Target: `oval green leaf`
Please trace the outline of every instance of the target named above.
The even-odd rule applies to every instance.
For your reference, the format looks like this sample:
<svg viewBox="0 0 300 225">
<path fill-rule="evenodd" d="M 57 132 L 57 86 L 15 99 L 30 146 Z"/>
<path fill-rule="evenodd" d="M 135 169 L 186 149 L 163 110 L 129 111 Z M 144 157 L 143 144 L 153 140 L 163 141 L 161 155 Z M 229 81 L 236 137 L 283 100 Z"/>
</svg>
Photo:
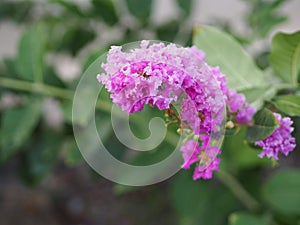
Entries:
<svg viewBox="0 0 300 225">
<path fill-rule="evenodd" d="M 254 124 L 247 129 L 247 140 L 251 143 L 261 140 L 265 139 L 266 138 L 272 134 L 278 126 L 278 122 L 277 122 L 275 117 L 271 111 L 265 108 L 263 108 L 256 113 L 253 119 L 254 119 Z"/>
<path fill-rule="evenodd" d="M 281 96 L 277 96 L 272 103 L 274 104 L 276 108 L 277 108 L 281 111 L 290 116 L 300 116 L 300 96 L 292 95 L 279 95 Z"/>
<path fill-rule="evenodd" d="M 300 215 L 300 169 L 285 169 L 279 171 L 269 178 L 263 186 L 262 192 L 264 199 L 269 206 L 275 210 L 283 213 L 296 215 Z"/>
<path fill-rule="evenodd" d="M 126 0 L 127 5 L 128 9 L 132 15 L 141 20 L 145 22 L 150 16 L 152 7 L 152 0 L 142 0 L 144 1 L 138 0 Z"/>
<path fill-rule="evenodd" d="M 229 88 L 232 88 L 239 91 L 245 89 L 250 89 L 256 87 L 263 87 L 267 86 L 267 81 L 264 73 L 256 66 L 251 57 L 247 54 L 236 40 L 228 34 L 225 33 L 215 28 L 207 26 L 203 26 L 196 28 L 194 33 L 193 42 L 198 48 L 203 50 L 206 54 L 207 61 L 210 65 L 215 66 L 219 66 L 221 70 L 226 76 Z"/>
<path fill-rule="evenodd" d="M 108 25 L 112 25 L 116 24 L 119 20 L 117 13 L 115 9 L 114 4 L 112 0 L 92 0 L 91 2 L 93 6 L 93 12 L 92 12 L 95 17 L 99 17 L 105 21 Z"/>
<path fill-rule="evenodd" d="M 47 34 L 45 26 L 43 24 L 39 24 L 25 31 L 21 38 L 18 48 L 17 63 L 17 70 L 21 78 L 27 80 L 33 81 L 42 82 L 43 78 L 44 58 L 45 49 L 46 45 L 46 40 Z"/>
<path fill-rule="evenodd" d="M 297 85 L 298 81 L 298 77 L 300 69 L 300 31 L 291 34 L 281 33 L 276 34 L 272 41 L 272 46 L 271 53 L 269 58 L 271 67 L 272 67 L 276 75 L 280 77 L 284 82 L 292 84 Z"/>
<path fill-rule="evenodd" d="M 43 99 L 38 97 L 32 97 L 28 99 L 27 103 L 24 107 L 8 110 L 3 113 L 1 124 L 0 135 L 1 159 L 4 160 L 8 158 L 19 150 L 19 149 L 30 136 L 31 135 L 39 120 L 42 112 Z"/>
</svg>

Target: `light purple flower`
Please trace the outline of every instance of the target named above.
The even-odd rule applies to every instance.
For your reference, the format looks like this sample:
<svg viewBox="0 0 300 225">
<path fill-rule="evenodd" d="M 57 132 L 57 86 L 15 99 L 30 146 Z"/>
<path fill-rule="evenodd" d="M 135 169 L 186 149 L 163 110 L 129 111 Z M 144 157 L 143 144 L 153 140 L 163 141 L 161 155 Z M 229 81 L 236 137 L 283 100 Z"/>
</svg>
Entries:
<svg viewBox="0 0 300 225">
<path fill-rule="evenodd" d="M 278 154 L 281 153 L 286 156 L 290 153 L 289 152 L 293 151 L 296 146 L 295 142 L 295 138 L 291 136 L 291 134 L 294 129 L 294 128 L 290 126 L 293 124 L 292 120 L 288 117 L 282 118 L 280 114 L 274 113 L 273 113 L 276 119 L 280 125 L 270 136 L 263 140 L 255 142 L 255 145 L 257 145 L 263 148 L 263 151 L 258 156 L 262 158 L 263 157 L 271 158 L 272 157 L 276 160 L 278 160 Z"/>
</svg>

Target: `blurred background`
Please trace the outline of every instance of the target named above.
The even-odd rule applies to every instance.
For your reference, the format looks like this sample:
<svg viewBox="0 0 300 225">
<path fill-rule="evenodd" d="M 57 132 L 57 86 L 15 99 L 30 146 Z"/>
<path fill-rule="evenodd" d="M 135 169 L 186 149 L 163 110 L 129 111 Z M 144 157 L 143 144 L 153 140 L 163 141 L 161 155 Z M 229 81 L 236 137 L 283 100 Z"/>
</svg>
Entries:
<svg viewBox="0 0 300 225">
<path fill-rule="evenodd" d="M 238 40 L 255 59 L 258 66 L 262 69 L 268 68 L 268 54 L 270 50 L 271 38 L 277 31 L 292 32 L 300 29 L 300 0 L 292 0 L 119 0 L 45 0 L 33 1 L 17 0 L 13 1 L 1 0 L 0 5 L 0 173 L 0 225 L 72 224 L 93 225 L 133 225 L 137 224 L 152 225 L 190 225 L 194 224 L 207 225 L 231 224 L 234 212 L 247 209 L 235 195 L 233 190 L 225 186 L 220 178 L 207 181 L 192 181 L 191 171 L 181 171 L 170 179 L 155 185 L 138 188 L 124 186 L 110 182 L 92 171 L 82 158 L 73 136 L 71 111 L 73 94 L 80 77 L 92 61 L 108 50 L 110 45 L 118 45 L 144 39 L 152 39 L 173 42 L 185 46 L 192 46 L 193 27 L 204 24 L 213 25 L 229 33 Z M 289 167 L 298 172 L 300 168 L 299 151 L 295 151 L 287 158 L 282 158 L 278 166 L 273 169 L 271 160 L 262 160 L 257 157 L 257 152 L 234 137 L 230 137 L 225 140 L 221 167 L 233 174 L 244 187 L 259 200 L 264 198 L 263 194 L 269 187 L 266 178 Z M 163 159 L 174 148 L 165 142 L 160 150 L 141 156 L 124 155 L 124 146 L 118 142 L 112 131 L 109 114 L 99 108 L 96 115 L 102 139 L 107 147 L 115 157 L 135 164 L 150 163 Z M 272 203 L 270 209 L 278 212 L 275 217 L 284 224 L 291 225 L 300 224 L 300 212 L 293 213 L 272 208 Z M 136 134 L 143 138 L 150 134 L 142 128 L 136 127 Z M 293 118 L 296 126 L 295 137 L 300 135 L 300 118 Z M 299 199 L 295 206 L 299 206 L 300 196 L 295 191 L 291 198 Z M 268 212 L 264 212 L 262 216 L 267 217 Z M 297 190 L 300 194 L 300 183 Z M 79 125 L 81 121 L 73 121 Z"/>
</svg>

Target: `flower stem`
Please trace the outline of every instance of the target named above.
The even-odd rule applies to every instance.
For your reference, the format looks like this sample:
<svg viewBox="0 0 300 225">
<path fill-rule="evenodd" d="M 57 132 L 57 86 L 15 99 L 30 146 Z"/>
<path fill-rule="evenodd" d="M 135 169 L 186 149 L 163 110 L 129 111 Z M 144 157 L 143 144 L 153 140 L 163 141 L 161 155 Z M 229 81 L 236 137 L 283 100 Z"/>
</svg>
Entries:
<svg viewBox="0 0 300 225">
<path fill-rule="evenodd" d="M 218 178 L 224 185 L 228 187 L 238 200 L 249 210 L 253 212 L 257 211 L 262 208 L 261 207 L 260 203 L 252 196 L 250 194 L 239 182 L 234 176 L 224 171 L 219 171 L 221 172 L 216 173 Z"/>
<path fill-rule="evenodd" d="M 15 90 L 24 91 L 32 93 L 36 93 L 44 95 L 56 97 L 64 99 L 72 100 L 74 95 L 73 91 L 68 90 L 45 84 L 41 83 L 35 83 L 28 81 L 14 79 L 1 77 L 0 80 L 0 86 L 6 88 L 14 89 Z"/>
</svg>

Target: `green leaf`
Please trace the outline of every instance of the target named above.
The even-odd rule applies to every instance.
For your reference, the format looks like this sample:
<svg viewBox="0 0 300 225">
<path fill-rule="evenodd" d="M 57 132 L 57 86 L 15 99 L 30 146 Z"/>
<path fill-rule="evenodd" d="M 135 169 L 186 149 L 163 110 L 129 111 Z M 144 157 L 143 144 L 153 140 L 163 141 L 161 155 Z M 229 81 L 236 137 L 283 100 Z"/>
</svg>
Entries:
<svg viewBox="0 0 300 225">
<path fill-rule="evenodd" d="M 160 40 L 169 42 L 173 42 L 179 30 L 179 23 L 176 21 L 171 21 L 158 27 L 157 28 L 156 30 L 157 36 Z"/>
<path fill-rule="evenodd" d="M 170 183 L 171 185 L 170 190 L 171 198 L 171 202 L 175 209 L 179 218 L 178 224 L 191 225 L 201 224 L 216 225 L 224 224 L 227 219 L 228 214 L 238 209 L 239 205 L 235 198 L 228 190 L 218 183 L 212 180 L 206 181 L 203 180 L 199 181 L 193 181 L 192 178 L 191 170 L 189 171 L 181 171 L 175 175 L 172 179 Z"/>
<path fill-rule="evenodd" d="M 64 116 L 65 122 L 69 124 L 72 124 L 72 102 L 68 100 L 65 100 L 60 103 L 60 107 Z M 74 121 L 75 124 L 78 121 Z"/>
<path fill-rule="evenodd" d="M 43 73 L 44 75 L 44 83 L 54 86 L 58 87 L 65 88 L 65 86 L 63 82 L 59 77 L 55 70 L 52 66 L 45 66 Z"/>
<path fill-rule="evenodd" d="M 138 0 L 126 0 L 127 5 L 128 9 L 132 15 L 141 20 L 144 22 L 149 18 L 151 13 L 152 5 L 153 0 L 142 0 L 144 1 Z"/>
<path fill-rule="evenodd" d="M 45 26 L 43 24 L 39 24 L 26 30 L 22 36 L 18 47 L 17 64 L 17 68 L 19 75 L 22 79 L 39 82 L 43 80 L 44 55 L 45 51 L 47 34 Z"/>
<path fill-rule="evenodd" d="M 61 0 L 53 0 L 49 1 L 52 2 L 58 4 L 63 7 L 67 10 L 72 13 L 74 13 L 79 16 L 81 17 L 85 17 L 85 15 L 82 11 L 78 6 L 77 4 L 69 1 Z"/>
<path fill-rule="evenodd" d="M 87 70 L 90 65 L 100 56 L 106 53 L 109 49 L 109 47 L 100 47 L 96 49 L 96 51 L 91 52 L 86 58 L 86 60 L 83 65 L 83 69 L 82 69 L 83 71 Z"/>
<path fill-rule="evenodd" d="M 93 15 L 97 17 L 99 17 L 104 20 L 107 24 L 112 25 L 113 25 L 118 22 L 118 19 L 113 2 L 110 0 L 92 0 L 93 8 Z"/>
<path fill-rule="evenodd" d="M 234 171 L 243 169 L 247 169 L 271 164 L 267 158 L 262 159 L 256 156 L 259 154 L 258 149 L 251 146 L 246 142 L 245 143 L 247 128 L 242 126 L 240 130 L 236 135 L 226 136 L 225 137 L 222 147 L 222 153 L 221 158 L 222 156 L 221 166 L 228 170 L 234 170 Z"/>
<path fill-rule="evenodd" d="M 42 109 L 43 99 L 35 97 L 28 98 L 25 106 L 18 108 L 5 111 L 2 116 L 0 135 L 0 147 L 2 151 L 1 154 L 1 159 L 4 160 L 16 153 L 19 149 L 29 138 L 37 124 L 40 118 Z"/>
<path fill-rule="evenodd" d="M 263 70 L 267 69 L 270 65 L 269 58 L 270 52 L 268 51 L 264 51 L 262 52 L 261 52 L 256 55 L 255 56 L 255 60 L 256 64 L 259 68 Z"/>
<path fill-rule="evenodd" d="M 287 1 L 283 0 L 278 0 L 266 1 L 261 0 L 257 1 L 252 1 L 252 5 L 251 9 L 248 14 L 247 17 L 249 25 L 253 28 L 255 35 L 259 35 L 261 37 L 266 37 L 273 28 L 277 25 L 287 20 L 287 17 L 280 14 L 281 12 L 279 7 L 285 2 Z M 261 22 L 264 21 L 263 23 Z"/>
<path fill-rule="evenodd" d="M 266 101 L 271 100 L 276 94 L 277 89 L 275 87 L 271 86 L 266 86 L 268 87 L 255 87 L 250 89 L 246 89 L 239 91 L 242 93 L 246 96 L 247 102 L 249 103 L 257 109 L 260 109 L 263 105 L 265 100 Z"/>
<path fill-rule="evenodd" d="M 272 224 L 269 218 L 263 216 L 255 215 L 245 212 L 238 212 L 230 215 L 229 220 L 229 225 L 270 225 Z"/>
<path fill-rule="evenodd" d="M 188 17 L 190 15 L 192 8 L 193 4 L 193 0 L 177 0 L 177 3 L 182 10 L 184 14 L 185 17 Z"/>
<path fill-rule="evenodd" d="M 288 169 L 284 169 L 280 170 L 270 177 L 267 181 L 263 186 L 262 192 L 264 199 L 269 206 L 275 210 L 283 213 L 290 214 L 300 215 L 300 169 L 294 169 L 290 168 Z"/>
<path fill-rule="evenodd" d="M 75 140 L 74 137 L 71 137 L 67 139 L 64 144 L 65 160 L 66 164 L 69 166 L 75 166 L 83 162 L 84 161 L 81 153 L 78 148 Z"/>
<path fill-rule="evenodd" d="M 215 28 L 207 26 L 197 27 L 194 33 L 193 42 L 198 48 L 203 50 L 206 54 L 206 58 L 209 65 L 215 66 L 219 66 L 221 71 L 226 75 L 227 82 L 229 87 L 239 91 L 241 90 L 254 88 L 255 87 L 266 87 L 267 85 L 265 74 L 260 70 L 257 67 L 250 56 L 243 50 L 239 43 L 235 40 L 229 35 Z"/>
<path fill-rule="evenodd" d="M 261 140 L 265 139 L 266 138 L 273 133 L 278 126 L 279 125 L 275 117 L 271 111 L 265 108 L 264 108 L 260 110 L 254 115 L 254 125 L 248 127 L 247 134 L 247 140 L 251 143 Z"/>
<path fill-rule="evenodd" d="M 272 41 L 272 47 L 270 56 L 269 60 L 272 67 L 276 75 L 280 77 L 283 81 L 290 84 L 297 85 L 298 81 L 298 77 L 300 69 L 300 31 L 291 34 L 281 33 L 276 34 Z"/>
<path fill-rule="evenodd" d="M 30 1 L 15 1 L 17 2 L 11 1 L 1 1 L 0 4 L 0 20 L 9 19 L 11 19 L 15 21 L 15 22 L 22 23 L 29 21 L 32 17 L 32 13 L 34 6 L 34 2 Z"/>
<path fill-rule="evenodd" d="M 275 106 L 277 108 L 284 113 L 290 116 L 300 116 L 300 96 L 292 95 L 279 95 L 281 96 L 277 96 L 272 102 Z"/>
<path fill-rule="evenodd" d="M 14 78 L 18 78 L 18 73 L 16 67 L 16 60 L 14 59 L 9 58 L 5 58 L 3 59 L 3 63 L 5 67 L 5 68 L 4 72 L 5 76 Z"/>
<path fill-rule="evenodd" d="M 19 174 L 24 182 L 29 185 L 35 185 L 42 181 L 45 176 L 49 174 L 54 167 L 58 162 L 58 157 L 60 148 L 62 143 L 63 137 L 60 133 L 57 133 L 53 131 L 45 130 L 41 130 L 34 138 L 34 142 L 26 150 L 21 156 L 21 160 Z"/>
<path fill-rule="evenodd" d="M 60 50 L 66 50 L 68 51 L 74 56 L 85 46 L 93 40 L 96 36 L 95 31 L 87 27 L 79 25 L 77 25 L 67 29 L 63 37 L 59 47 Z"/>
</svg>

